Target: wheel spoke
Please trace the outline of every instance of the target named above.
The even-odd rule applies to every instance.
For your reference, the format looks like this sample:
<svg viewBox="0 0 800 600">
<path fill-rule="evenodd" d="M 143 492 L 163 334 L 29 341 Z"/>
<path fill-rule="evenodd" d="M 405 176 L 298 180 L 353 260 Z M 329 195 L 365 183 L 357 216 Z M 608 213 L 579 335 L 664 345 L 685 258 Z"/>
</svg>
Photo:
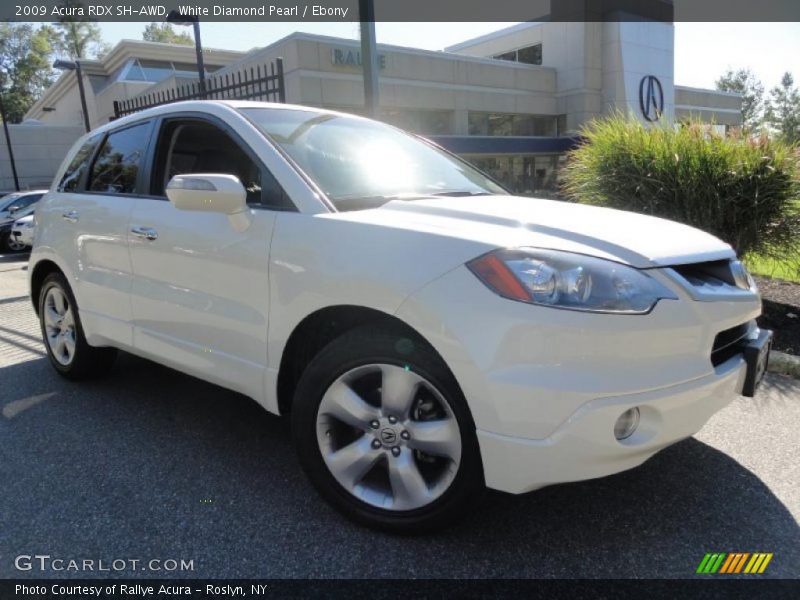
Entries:
<svg viewBox="0 0 800 600">
<path fill-rule="evenodd" d="M 340 380 L 333 384 L 326 392 L 321 402 L 320 413 L 330 415 L 354 427 L 367 430 L 371 421 L 377 418 L 379 414 L 379 410 L 366 402 L 353 390 L 347 384 Z"/>
<path fill-rule="evenodd" d="M 65 353 L 66 343 L 63 336 L 58 336 L 55 341 L 55 347 L 53 350 L 54 354 L 60 359 L 65 359 Z"/>
<path fill-rule="evenodd" d="M 57 322 L 59 321 L 60 317 L 52 305 L 45 304 L 44 316 L 45 324 L 49 327 L 53 328 L 57 327 Z"/>
<path fill-rule="evenodd" d="M 71 308 L 68 307 L 63 317 L 63 327 L 74 327 L 74 320 Z"/>
<path fill-rule="evenodd" d="M 420 378 L 412 372 L 396 366 L 384 365 L 382 369 L 382 379 L 381 402 L 384 415 L 392 415 L 403 421 L 407 417 L 418 388 Z"/>
<path fill-rule="evenodd" d="M 417 466 L 412 453 L 406 450 L 397 457 L 389 459 L 389 476 L 393 499 L 392 508 L 396 510 L 415 508 L 427 504 L 430 499 L 430 491 Z"/>
<path fill-rule="evenodd" d="M 453 417 L 444 419 L 428 421 L 410 421 L 406 423 L 406 427 L 410 434 L 410 439 L 407 443 L 409 447 L 432 455 L 445 457 L 455 461 L 459 459 L 461 450 L 460 435 L 457 423 Z"/>
<path fill-rule="evenodd" d="M 64 295 L 58 290 L 51 290 L 51 296 L 53 300 L 55 310 L 60 317 L 64 316 L 66 312 L 66 301 Z"/>
<path fill-rule="evenodd" d="M 341 484 L 351 488 L 357 484 L 372 468 L 382 455 L 371 447 L 369 436 L 364 435 L 359 439 L 329 455 L 325 456 L 325 460 L 332 473 Z"/>
</svg>

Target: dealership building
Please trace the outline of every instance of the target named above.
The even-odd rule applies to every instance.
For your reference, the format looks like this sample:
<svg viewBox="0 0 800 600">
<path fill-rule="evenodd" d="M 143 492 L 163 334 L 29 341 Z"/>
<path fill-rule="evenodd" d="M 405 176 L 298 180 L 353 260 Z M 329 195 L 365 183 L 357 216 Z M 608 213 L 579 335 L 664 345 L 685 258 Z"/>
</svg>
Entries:
<svg viewBox="0 0 800 600">
<path fill-rule="evenodd" d="M 676 85 L 674 69 L 674 24 L 642 20 L 625 22 L 527 22 L 454 45 L 440 52 L 378 44 L 380 119 L 431 138 L 486 170 L 519 194 L 554 195 L 560 161 L 575 142 L 575 134 L 588 120 L 618 111 L 629 113 L 647 123 L 673 123 L 696 118 L 721 131 L 741 123 L 741 95 Z M 269 64 L 279 57 L 283 59 L 286 101 L 292 103 L 362 114 L 365 101 L 359 41 L 296 32 L 265 47 L 244 53 L 208 49 L 204 54 L 207 69 L 216 77 Z M 113 118 L 113 101 L 171 88 L 195 79 L 191 47 L 122 40 L 102 61 L 92 61 L 84 68 L 91 125 L 96 126 Z M 25 116 L 44 125 L 75 126 L 83 123 L 74 71 L 62 75 Z"/>
</svg>

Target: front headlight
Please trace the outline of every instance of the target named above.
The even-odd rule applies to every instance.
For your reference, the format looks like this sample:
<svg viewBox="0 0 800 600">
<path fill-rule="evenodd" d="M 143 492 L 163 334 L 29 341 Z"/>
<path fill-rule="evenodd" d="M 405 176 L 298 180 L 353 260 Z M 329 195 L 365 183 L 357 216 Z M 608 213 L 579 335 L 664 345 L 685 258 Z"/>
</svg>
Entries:
<svg viewBox="0 0 800 600">
<path fill-rule="evenodd" d="M 678 299 L 674 293 L 645 272 L 612 261 L 566 252 L 528 248 L 497 250 L 466 263 L 470 270 L 489 288 L 503 297 L 533 304 L 590 312 L 630 314 L 644 314 L 649 312 L 660 299 Z"/>
</svg>

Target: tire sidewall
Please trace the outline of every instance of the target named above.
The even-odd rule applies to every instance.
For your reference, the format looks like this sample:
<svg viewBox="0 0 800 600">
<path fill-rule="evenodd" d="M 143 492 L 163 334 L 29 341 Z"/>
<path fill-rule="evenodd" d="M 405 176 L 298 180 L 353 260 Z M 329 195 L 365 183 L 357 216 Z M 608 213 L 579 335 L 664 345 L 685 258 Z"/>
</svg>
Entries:
<svg viewBox="0 0 800 600">
<path fill-rule="evenodd" d="M 38 302 L 40 327 L 47 355 L 53 367 L 62 374 L 69 375 L 75 368 L 76 363 L 81 359 L 81 354 L 85 345 L 85 340 L 79 314 L 78 307 L 70 288 L 64 276 L 58 273 L 52 273 L 46 277 L 41 287 Z M 47 334 L 44 317 L 46 295 L 52 288 L 58 288 L 66 297 L 72 312 L 75 328 L 75 353 L 68 365 L 61 364 L 54 356 L 47 339 Z"/>
<path fill-rule="evenodd" d="M 462 393 L 453 376 L 435 352 L 426 345 L 407 336 L 388 333 L 374 333 L 358 330 L 349 333 L 332 342 L 313 359 L 304 372 L 298 384 L 292 409 L 292 427 L 295 446 L 302 466 L 323 497 L 348 516 L 364 524 L 397 533 L 412 533 L 444 527 L 459 516 L 469 502 L 477 498 L 484 487 L 483 474 L 474 423 Z M 317 414 L 323 395 L 338 377 L 355 368 L 368 364 L 390 364 L 402 367 L 409 366 L 438 390 L 446 400 L 458 424 L 461 437 L 462 452 L 457 474 L 450 486 L 443 494 L 425 507 L 401 512 L 377 508 L 353 496 L 334 477 L 325 463 L 320 450 L 316 430 Z"/>
</svg>

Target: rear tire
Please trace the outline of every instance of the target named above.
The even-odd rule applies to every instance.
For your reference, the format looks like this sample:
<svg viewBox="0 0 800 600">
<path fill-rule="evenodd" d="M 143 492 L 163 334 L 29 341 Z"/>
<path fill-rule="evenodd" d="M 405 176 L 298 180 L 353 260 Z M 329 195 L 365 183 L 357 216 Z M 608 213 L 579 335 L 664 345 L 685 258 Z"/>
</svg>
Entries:
<svg viewBox="0 0 800 600">
<path fill-rule="evenodd" d="M 475 426 L 464 398 L 452 374 L 435 352 L 423 341 L 400 334 L 363 328 L 346 333 L 323 349 L 305 369 L 298 384 L 292 408 L 293 439 L 302 466 L 319 493 L 345 516 L 370 527 L 397 533 L 416 533 L 445 527 L 461 516 L 481 496 L 485 486 Z"/>
<path fill-rule="evenodd" d="M 102 348 L 90 346 L 85 339 L 77 304 L 64 275 L 58 272 L 49 274 L 43 281 L 38 300 L 40 325 L 44 343 L 50 363 L 60 375 L 73 380 L 90 379 L 105 375 L 113 365 L 117 352 L 115 348 Z"/>
</svg>

